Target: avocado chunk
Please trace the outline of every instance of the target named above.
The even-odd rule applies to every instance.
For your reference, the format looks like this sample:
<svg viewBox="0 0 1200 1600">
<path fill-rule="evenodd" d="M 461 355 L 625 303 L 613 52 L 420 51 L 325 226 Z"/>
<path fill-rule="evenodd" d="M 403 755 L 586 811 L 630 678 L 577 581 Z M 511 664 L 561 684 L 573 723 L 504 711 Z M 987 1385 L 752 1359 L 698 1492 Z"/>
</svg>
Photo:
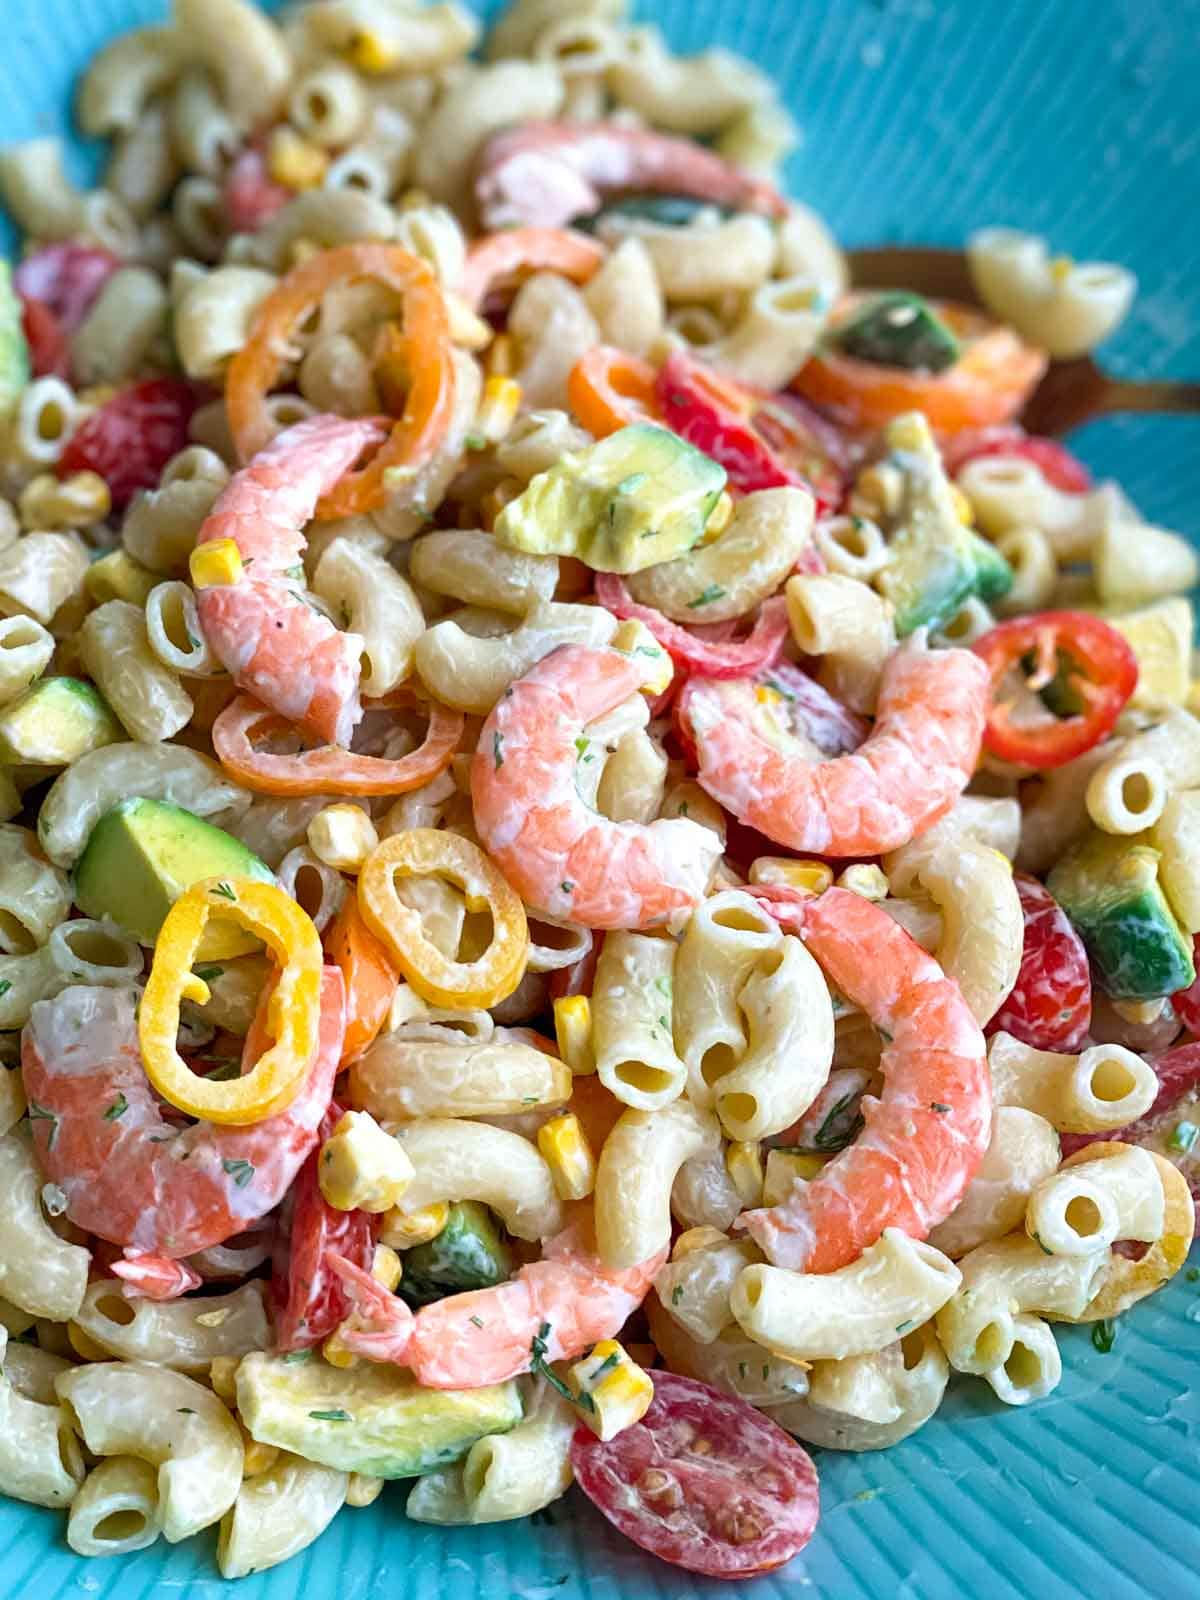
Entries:
<svg viewBox="0 0 1200 1600">
<path fill-rule="evenodd" d="M 922 626 L 935 630 L 947 623 L 971 595 L 995 599 L 1012 587 L 1012 570 L 1001 554 L 961 521 L 952 489 L 926 418 L 914 411 L 896 418 L 886 428 L 887 462 L 899 470 L 902 488 L 900 503 L 887 528 L 891 559 L 877 580 L 880 591 L 894 605 L 896 634 L 902 638 Z"/>
<path fill-rule="evenodd" d="M 436 1238 L 405 1252 L 399 1292 L 410 1305 L 418 1307 L 457 1292 L 489 1287 L 506 1280 L 512 1272 L 511 1253 L 491 1213 L 480 1202 L 466 1201 L 451 1204 L 446 1225 Z"/>
<path fill-rule="evenodd" d="M 0 760 L 10 764 L 27 764 L 56 769 L 66 767 L 87 753 L 126 738 L 124 731 L 103 697 L 91 684 L 69 676 L 41 678 L 0 713 Z"/>
<path fill-rule="evenodd" d="M 335 1469 L 390 1479 L 415 1477 L 460 1460 L 480 1437 L 509 1431 L 522 1419 L 523 1409 L 516 1381 L 466 1390 L 436 1390 L 422 1387 L 411 1373 L 389 1364 L 364 1364 L 348 1369 L 331 1367 L 311 1351 L 281 1357 L 253 1351 L 240 1362 L 236 1378 L 238 1411 L 252 1437 Z"/>
<path fill-rule="evenodd" d="M 1145 843 L 1146 835 L 1120 836 L 1093 830 L 1071 849 L 1048 876 L 1047 886 L 1082 938 L 1102 988 L 1113 998 L 1137 1000 L 1164 997 L 1190 985 L 1196 979 L 1190 944 L 1171 911 L 1158 879 L 1159 852 Z"/>
<path fill-rule="evenodd" d="M 552 468 L 534 477 L 524 492 L 505 507 L 496 522 L 495 535 L 502 544 L 530 553 L 576 556 L 596 570 L 632 573 L 679 556 L 696 545 L 726 484 L 725 470 L 687 442 L 663 428 L 641 423 L 630 425 L 577 452 L 565 454 Z"/>
<path fill-rule="evenodd" d="M 271 869 L 236 839 L 183 808 L 155 799 L 133 797 L 120 802 L 97 821 L 75 871 L 75 899 L 87 916 L 110 918 L 145 945 L 152 945 L 173 903 L 194 883 L 207 877 L 244 876 L 274 883 Z M 209 922 L 197 956 L 219 961 L 259 949 L 258 939 L 232 921 L 215 917 Z"/>
<path fill-rule="evenodd" d="M 913 371 L 944 372 L 961 357 L 961 345 L 952 330 L 922 297 L 906 291 L 892 291 L 875 296 L 838 328 L 833 336 L 840 349 L 851 357 L 880 365 Z"/>
<path fill-rule="evenodd" d="M 30 381 L 31 367 L 28 346 L 23 329 L 23 306 L 13 287 L 11 267 L 7 261 L 0 261 L 0 417 L 7 417 L 13 412 L 23 390 Z"/>
</svg>

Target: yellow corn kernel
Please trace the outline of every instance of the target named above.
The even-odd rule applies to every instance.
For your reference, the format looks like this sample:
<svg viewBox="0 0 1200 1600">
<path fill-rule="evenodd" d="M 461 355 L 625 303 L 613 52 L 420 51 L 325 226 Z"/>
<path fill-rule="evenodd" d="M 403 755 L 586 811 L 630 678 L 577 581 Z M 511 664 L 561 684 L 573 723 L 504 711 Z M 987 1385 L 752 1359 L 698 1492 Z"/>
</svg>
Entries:
<svg viewBox="0 0 1200 1600">
<path fill-rule="evenodd" d="M 93 471 L 81 471 L 61 481 L 50 472 L 36 475 L 20 494 L 18 511 L 25 529 L 53 530 L 83 527 L 103 520 L 111 510 L 111 495 L 106 481 Z"/>
<path fill-rule="evenodd" d="M 726 1169 L 744 1207 L 755 1208 L 761 1204 L 764 1178 L 763 1162 L 757 1141 L 734 1141 L 729 1144 L 725 1156 Z"/>
<path fill-rule="evenodd" d="M 355 34 L 350 41 L 347 51 L 348 58 L 357 69 L 367 75 L 381 75 L 392 71 L 399 61 L 399 56 L 395 46 L 376 33 L 364 30 Z"/>
<path fill-rule="evenodd" d="M 973 523 L 973 508 L 969 499 L 957 485 L 952 483 L 949 488 L 956 515 L 962 524 L 969 526 Z"/>
<path fill-rule="evenodd" d="M 706 1225 L 699 1225 L 681 1233 L 673 1246 L 671 1256 L 672 1261 L 678 1261 L 697 1250 L 708 1249 L 728 1242 L 728 1236 L 714 1227 Z"/>
<path fill-rule="evenodd" d="M 323 180 L 329 164 L 328 153 L 319 146 L 303 138 L 295 129 L 285 125 L 274 129 L 268 142 L 267 163 L 270 176 L 274 182 L 296 192 L 317 187 Z"/>
<path fill-rule="evenodd" d="M 636 1364 L 616 1340 L 606 1339 L 597 1343 L 585 1358 L 570 1368 L 570 1385 L 577 1396 L 575 1407 L 582 1420 L 603 1441 L 608 1441 L 643 1417 L 653 1400 L 654 1390 L 650 1375 Z"/>
<path fill-rule="evenodd" d="M 68 1322 L 66 1329 L 66 1335 L 73 1352 L 85 1361 L 94 1362 L 107 1362 L 113 1359 L 112 1353 L 99 1344 L 82 1328 L 74 1322 Z"/>
<path fill-rule="evenodd" d="M 236 1376 L 241 1358 L 236 1356 L 222 1356 L 211 1359 L 209 1373 L 209 1381 L 214 1393 L 222 1400 L 232 1405 L 236 1400 Z"/>
<path fill-rule="evenodd" d="M 902 472 L 892 463 L 884 461 L 865 468 L 856 479 L 849 507 L 851 514 L 867 517 L 876 521 L 893 516 L 898 512 L 903 499 L 904 481 Z"/>
<path fill-rule="evenodd" d="M 436 1238 L 445 1228 L 449 1213 L 448 1203 L 441 1201 L 406 1215 L 395 1208 L 385 1214 L 381 1225 L 380 1236 L 381 1242 L 397 1250 L 405 1250 Z"/>
<path fill-rule="evenodd" d="M 1049 273 L 1056 284 L 1060 285 L 1068 278 L 1074 266 L 1073 258 L 1064 255 L 1053 258 L 1049 263 Z"/>
<path fill-rule="evenodd" d="M 514 342 L 511 335 L 502 334 L 495 337 L 488 351 L 485 363 L 486 370 L 489 376 L 512 377 L 516 360 Z"/>
<path fill-rule="evenodd" d="M 84 577 L 84 587 L 90 598 L 98 605 L 113 599 L 125 600 L 139 607 L 143 606 L 150 592 L 162 579 L 160 574 L 152 573 L 131 557 L 122 549 L 116 549 L 91 563 Z"/>
<path fill-rule="evenodd" d="M 347 802 L 339 802 L 324 808 L 314 816 L 307 827 L 307 840 L 312 851 L 321 862 L 342 872 L 356 875 L 379 842 L 378 832 L 368 813 L 358 806 Z"/>
<path fill-rule="evenodd" d="M 553 1006 L 555 1032 L 559 1055 L 574 1075 L 580 1076 L 594 1074 L 596 1067 L 592 1038 L 590 1001 L 587 996 L 578 995 L 555 999 Z"/>
<path fill-rule="evenodd" d="M 923 451 L 930 444 L 931 434 L 927 421 L 923 415 L 917 412 L 910 411 L 894 418 L 888 425 L 885 431 L 885 440 L 890 449 Z"/>
<path fill-rule="evenodd" d="M 360 1508 L 368 1506 L 374 1502 L 381 1493 L 385 1479 L 355 1472 L 350 1474 L 345 1501 L 346 1505 L 353 1508 Z"/>
<path fill-rule="evenodd" d="M 447 309 L 450 335 L 454 344 L 476 353 L 486 348 L 493 338 L 493 330 L 487 322 L 477 315 L 460 295 L 452 291 L 446 291 L 444 295 Z"/>
<path fill-rule="evenodd" d="M 193 585 L 197 590 L 222 585 L 232 585 L 241 581 L 244 569 L 238 546 L 232 538 L 226 538 L 207 542 L 195 548 L 189 558 L 189 572 Z"/>
<path fill-rule="evenodd" d="M 520 407 L 522 392 L 520 384 L 509 376 L 491 376 L 486 379 L 481 400 L 472 429 L 473 437 L 491 444 L 497 443 L 507 435 Z"/>
<path fill-rule="evenodd" d="M 876 864 L 856 863 L 846 867 L 836 881 L 838 886 L 872 901 L 881 901 L 887 898 L 889 891 L 889 882 L 885 873 Z"/>
<path fill-rule="evenodd" d="M 323 1341 L 322 1356 L 327 1363 L 339 1369 L 345 1370 L 357 1366 L 361 1358 L 346 1347 L 341 1336 L 341 1325 Z"/>
<path fill-rule="evenodd" d="M 238 1425 L 242 1434 L 244 1450 L 244 1476 L 248 1478 L 260 1475 L 276 1463 L 280 1455 L 279 1447 L 258 1441 L 251 1436 L 243 1423 L 239 1420 Z"/>
<path fill-rule="evenodd" d="M 732 518 L 733 510 L 732 496 L 724 490 L 719 497 L 704 527 L 701 544 L 707 544 L 724 532 Z"/>
<path fill-rule="evenodd" d="M 368 1112 L 347 1111 L 340 1119 L 322 1147 L 318 1168 L 319 1184 L 323 1197 L 330 1206 L 343 1211 L 358 1209 L 377 1214 L 390 1210 L 397 1205 L 415 1175 L 411 1161 L 399 1142 L 384 1131 Z"/>
<path fill-rule="evenodd" d="M 760 857 L 750 866 L 749 880 L 751 884 L 781 885 L 793 888 L 803 893 L 815 896 L 822 894 L 833 883 L 833 871 L 826 863 L 810 860 L 794 860 L 790 858 Z"/>
<path fill-rule="evenodd" d="M 401 1258 L 394 1249 L 386 1245 L 376 1244 L 374 1252 L 371 1276 L 390 1292 L 394 1292 L 402 1279 L 403 1269 Z"/>
<path fill-rule="evenodd" d="M 1155 1022 L 1168 1004 L 1166 996 L 1145 1000 L 1112 1000 L 1111 1004 L 1114 1011 L 1126 1021 L 1134 1025 L 1148 1025 Z"/>
<path fill-rule="evenodd" d="M 796 1180 L 810 1181 L 817 1176 L 830 1158 L 823 1155 L 802 1153 L 788 1150 L 772 1149 L 767 1154 L 761 1204 L 770 1207 L 780 1203 L 790 1192 Z"/>
<path fill-rule="evenodd" d="M 596 1171 L 595 1156 L 578 1117 L 572 1112 L 553 1117 L 538 1130 L 537 1146 L 550 1169 L 555 1188 L 560 1198 L 566 1201 L 583 1199 L 594 1191 Z"/>
<path fill-rule="evenodd" d="M 613 648 L 636 658 L 642 673 L 641 691 L 652 697 L 660 696 L 669 686 L 674 676 L 674 668 L 669 653 L 657 642 L 644 622 L 632 619 L 620 622 L 611 642 Z"/>
</svg>

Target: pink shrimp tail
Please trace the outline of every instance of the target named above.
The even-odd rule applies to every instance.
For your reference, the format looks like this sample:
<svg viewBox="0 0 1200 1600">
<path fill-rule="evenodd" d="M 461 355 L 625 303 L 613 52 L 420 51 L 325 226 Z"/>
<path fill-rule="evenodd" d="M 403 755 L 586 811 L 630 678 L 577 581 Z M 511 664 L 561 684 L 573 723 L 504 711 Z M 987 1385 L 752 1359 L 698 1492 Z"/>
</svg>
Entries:
<svg viewBox="0 0 1200 1600">
<path fill-rule="evenodd" d="M 203 1280 L 200 1274 L 183 1261 L 141 1253 L 127 1249 L 123 1259 L 112 1260 L 110 1270 L 122 1281 L 122 1294 L 128 1299 L 144 1298 L 156 1301 L 165 1301 L 177 1298 L 201 1286 Z"/>
<path fill-rule="evenodd" d="M 407 1304 L 360 1267 L 338 1254 L 332 1252 L 327 1261 L 341 1282 L 352 1305 L 351 1316 L 342 1322 L 337 1335 L 347 1350 L 374 1362 L 403 1364 L 406 1360 L 415 1322 L 414 1314 Z"/>
</svg>

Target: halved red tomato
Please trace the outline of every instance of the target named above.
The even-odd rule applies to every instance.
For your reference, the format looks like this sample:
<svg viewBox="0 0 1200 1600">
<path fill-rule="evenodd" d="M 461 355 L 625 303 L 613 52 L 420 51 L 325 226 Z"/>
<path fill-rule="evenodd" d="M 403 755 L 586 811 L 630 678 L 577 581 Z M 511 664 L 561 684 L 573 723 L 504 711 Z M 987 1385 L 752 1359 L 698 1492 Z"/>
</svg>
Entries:
<svg viewBox="0 0 1200 1600">
<path fill-rule="evenodd" d="M 819 1478 L 809 1455 L 782 1428 L 748 1404 L 687 1376 L 655 1371 L 654 1398 L 643 1419 L 604 1444 L 584 1425 L 577 1430 L 570 1451 L 577 1483 L 607 1519 L 630 1540 L 661 1559 L 700 1574 L 732 1580 L 774 1570 L 795 1556 L 810 1541 L 819 1517 Z"/>
</svg>

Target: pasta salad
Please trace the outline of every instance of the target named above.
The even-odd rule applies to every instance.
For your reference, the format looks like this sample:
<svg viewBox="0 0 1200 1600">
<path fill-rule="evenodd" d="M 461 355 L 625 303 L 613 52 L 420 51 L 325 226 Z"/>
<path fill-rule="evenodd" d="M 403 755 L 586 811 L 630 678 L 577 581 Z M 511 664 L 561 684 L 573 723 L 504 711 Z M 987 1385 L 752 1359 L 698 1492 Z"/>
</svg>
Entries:
<svg viewBox="0 0 1200 1600">
<path fill-rule="evenodd" d="M 1194 550 L 1018 418 L 1051 361 L 1086 353 L 1121 321 L 1136 285 L 1121 267 L 1056 259 L 1039 237 L 988 227 L 968 243 L 977 305 L 850 288 L 845 259 L 821 218 L 779 188 L 794 129 L 767 78 L 723 50 L 679 58 L 619 0 L 515 0 L 488 36 L 460 3 L 302 0 L 271 18 L 248 0 L 175 0 L 170 20 L 117 37 L 82 75 L 77 121 L 112 150 L 99 188 L 79 190 L 50 137 L 0 151 L 0 192 L 25 241 L 0 274 L 0 1052 L 0 1493 L 63 1511 L 78 1555 L 117 1555 L 213 1529 L 224 1578 L 271 1568 L 400 1479 L 410 1520 L 452 1526 L 530 1517 L 577 1485 L 632 1542 L 692 1572 L 739 1579 L 785 1564 L 818 1527 L 817 1451 L 887 1449 L 933 1417 L 953 1376 L 1018 1407 L 1050 1395 L 1063 1373 L 1055 1326 L 1083 1322 L 1107 1352 L 1126 1312 L 1182 1269 L 1200 1195 L 1200 678 L 1192 675 Z"/>
</svg>

